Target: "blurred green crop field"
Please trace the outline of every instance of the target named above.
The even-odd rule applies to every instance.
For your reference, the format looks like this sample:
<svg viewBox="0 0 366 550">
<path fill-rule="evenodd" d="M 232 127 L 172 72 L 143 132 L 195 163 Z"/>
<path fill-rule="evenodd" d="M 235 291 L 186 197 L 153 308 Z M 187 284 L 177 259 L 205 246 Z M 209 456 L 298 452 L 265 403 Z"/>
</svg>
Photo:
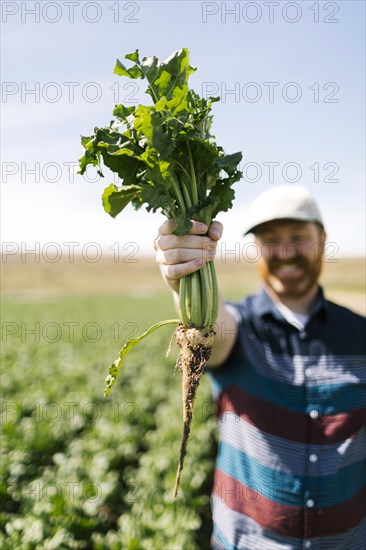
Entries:
<svg viewBox="0 0 366 550">
<path fill-rule="evenodd" d="M 62 298 L 34 303 L 3 303 L 3 317 L 7 323 L 2 342 L 2 507 L 0 545 L 2 549 L 125 548 L 133 549 L 188 548 L 209 548 L 210 520 L 209 498 L 215 450 L 215 426 L 208 379 L 201 384 L 180 493 L 177 499 L 172 499 L 181 433 L 180 375 L 174 373 L 175 345 L 169 358 L 165 357 L 172 331 L 168 327 L 153 335 L 128 358 L 124 372 L 108 398 L 103 398 L 104 382 L 108 365 L 116 356 L 123 340 L 145 330 L 153 320 L 172 317 L 172 307 L 168 299 L 146 298 L 139 300 L 125 296 Z"/>
<path fill-rule="evenodd" d="M 123 341 L 144 331 L 154 322 L 176 317 L 169 291 L 162 282 L 155 261 L 143 258 L 136 264 L 115 263 L 110 257 L 94 264 L 79 258 L 73 263 L 22 262 L 20 257 L 2 264 L 2 294 L 1 377 L 2 399 L 0 548 L 5 549 L 157 549 L 208 549 L 211 529 L 210 496 L 216 450 L 216 423 L 209 379 L 204 377 L 199 388 L 190 440 L 178 498 L 172 497 L 182 429 L 181 379 L 174 369 L 177 350 L 175 343 L 168 358 L 166 354 L 173 330 L 167 326 L 142 342 L 127 358 L 124 370 L 108 398 L 103 397 L 104 381 L 109 365 L 116 357 Z M 357 311 L 364 312 L 364 262 L 355 258 L 327 266 L 323 277 L 327 295 Z M 227 298 L 236 299 L 259 288 L 253 265 L 218 264 L 220 284 Z"/>
</svg>

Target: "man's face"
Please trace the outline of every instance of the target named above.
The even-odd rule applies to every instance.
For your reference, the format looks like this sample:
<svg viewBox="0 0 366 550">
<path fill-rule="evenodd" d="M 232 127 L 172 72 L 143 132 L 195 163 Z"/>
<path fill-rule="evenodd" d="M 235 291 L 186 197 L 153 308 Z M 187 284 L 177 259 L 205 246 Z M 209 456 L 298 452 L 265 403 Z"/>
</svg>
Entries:
<svg viewBox="0 0 366 550">
<path fill-rule="evenodd" d="M 257 268 L 262 279 L 279 297 L 295 298 L 304 296 L 316 284 L 321 272 L 326 235 L 320 226 L 315 223 L 286 220 L 276 220 L 259 225 L 255 233 L 256 241 L 261 249 L 261 257 L 257 264 Z"/>
</svg>

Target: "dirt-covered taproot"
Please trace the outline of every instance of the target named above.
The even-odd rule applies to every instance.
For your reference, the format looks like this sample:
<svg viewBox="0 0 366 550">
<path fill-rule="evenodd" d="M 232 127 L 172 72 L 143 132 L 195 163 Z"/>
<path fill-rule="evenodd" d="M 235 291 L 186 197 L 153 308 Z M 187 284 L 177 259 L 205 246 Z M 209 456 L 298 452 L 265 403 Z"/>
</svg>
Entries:
<svg viewBox="0 0 366 550">
<path fill-rule="evenodd" d="M 182 390 L 183 412 L 183 430 L 178 467 L 177 472 L 175 486 L 173 496 L 177 497 L 180 481 L 181 471 L 183 470 L 184 460 L 186 453 L 191 423 L 193 416 L 193 408 L 197 389 L 206 364 L 210 356 L 214 340 L 215 333 L 212 331 L 208 333 L 196 328 L 189 328 L 181 324 L 176 331 L 176 338 L 180 351 L 177 363 L 177 367 L 182 373 Z"/>
</svg>

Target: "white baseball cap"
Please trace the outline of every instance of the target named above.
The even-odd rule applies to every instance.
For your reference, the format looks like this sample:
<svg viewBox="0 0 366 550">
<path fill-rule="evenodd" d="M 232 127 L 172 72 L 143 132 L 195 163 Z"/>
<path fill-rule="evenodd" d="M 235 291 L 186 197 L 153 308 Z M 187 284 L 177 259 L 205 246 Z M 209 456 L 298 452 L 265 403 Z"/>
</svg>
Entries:
<svg viewBox="0 0 366 550">
<path fill-rule="evenodd" d="M 249 208 L 249 215 L 244 234 L 252 233 L 255 228 L 261 224 L 271 221 L 281 219 L 288 219 L 309 222 L 316 222 L 320 224 L 324 227 L 322 216 L 316 203 L 306 187 L 298 185 L 276 185 L 268 190 L 264 191 L 254 199 Z"/>
</svg>

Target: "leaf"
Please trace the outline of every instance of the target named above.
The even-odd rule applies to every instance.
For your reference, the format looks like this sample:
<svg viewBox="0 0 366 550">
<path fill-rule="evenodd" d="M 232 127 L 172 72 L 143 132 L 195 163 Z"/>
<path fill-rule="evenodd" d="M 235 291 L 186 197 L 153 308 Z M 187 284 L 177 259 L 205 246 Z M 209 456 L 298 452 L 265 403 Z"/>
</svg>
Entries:
<svg viewBox="0 0 366 550">
<path fill-rule="evenodd" d="M 160 66 L 158 58 L 155 56 L 149 56 L 143 58 L 141 65 L 142 70 L 146 79 L 151 83 L 155 80 L 159 72 L 159 66 Z"/>
<path fill-rule="evenodd" d="M 139 105 L 135 112 L 135 117 L 134 126 L 137 132 L 145 137 L 148 144 L 156 150 L 158 154 L 164 157 L 168 157 L 172 151 L 173 147 L 172 136 L 171 132 L 166 124 L 164 124 L 164 118 L 158 113 L 154 107 Z"/>
<path fill-rule="evenodd" d="M 135 52 L 130 53 L 125 55 L 125 59 L 127 59 L 131 60 L 136 63 L 139 63 L 139 53 L 138 55 L 139 50 L 137 49 L 136 48 Z"/>
<path fill-rule="evenodd" d="M 99 156 L 95 154 L 88 151 L 78 160 L 80 169 L 77 173 L 82 175 L 84 174 L 86 170 L 88 165 L 91 164 L 94 166 L 98 166 L 99 164 Z M 98 170 L 98 174 L 102 177 L 103 177 L 102 171 Z"/>
<path fill-rule="evenodd" d="M 136 64 L 128 70 L 123 63 L 121 63 L 117 58 L 116 63 L 114 70 L 114 74 L 116 74 L 120 76 L 126 76 L 134 79 L 139 78 L 144 78 L 144 74 L 137 64 Z"/>
<path fill-rule="evenodd" d="M 185 214 L 180 211 L 179 211 L 171 217 L 175 218 L 174 219 L 176 223 L 176 227 L 174 231 L 173 232 L 174 235 L 186 235 L 192 227 L 192 223 L 189 217 Z"/>
<path fill-rule="evenodd" d="M 134 199 L 141 193 L 140 187 L 135 185 L 128 185 L 118 188 L 114 184 L 110 184 L 103 192 L 102 199 L 104 210 L 114 218 Z"/>
<path fill-rule="evenodd" d="M 117 106 L 116 104 L 114 111 L 113 110 L 113 115 L 117 117 L 126 122 L 128 117 L 132 114 L 133 114 L 135 110 L 135 106 L 126 107 L 122 104 L 118 104 Z"/>
<path fill-rule="evenodd" d="M 152 185 L 147 185 L 145 184 L 141 186 L 141 194 L 140 196 L 142 204 L 146 203 L 147 205 L 146 209 L 153 212 L 160 211 L 169 217 L 172 217 L 174 212 L 176 208 L 174 199 L 168 194 L 163 190 L 159 190 L 159 187 Z"/>
<path fill-rule="evenodd" d="M 242 152 L 238 152 L 233 154 L 219 156 L 215 161 L 219 168 L 225 170 L 228 175 L 230 176 L 234 175 L 237 170 L 237 166 L 242 159 Z M 240 176 L 241 178 L 241 174 L 239 171 Z"/>
<path fill-rule="evenodd" d="M 134 157 L 127 155 L 122 156 L 110 154 L 106 151 L 102 153 L 103 160 L 105 165 L 110 168 L 114 172 L 116 172 L 121 179 L 136 184 L 137 182 L 137 174 L 140 163 L 139 160 Z"/>
<path fill-rule="evenodd" d="M 173 177 L 171 163 L 159 157 L 156 150 L 152 147 L 147 147 L 143 154 L 140 155 L 139 159 L 146 164 L 145 175 L 145 180 L 149 183 L 162 188 L 165 192 L 171 187 Z"/>
<path fill-rule="evenodd" d="M 189 52 L 187 48 L 184 48 L 175 52 L 164 62 L 159 64 L 159 60 L 155 56 L 151 56 L 144 58 L 140 66 L 149 83 L 148 93 L 152 96 L 155 104 L 161 97 L 171 98 L 176 87 L 187 85 L 189 75 L 196 70 L 189 65 Z"/>
<path fill-rule="evenodd" d="M 81 142 L 83 146 L 85 149 L 89 149 L 91 146 L 94 136 L 81 136 Z"/>
<path fill-rule="evenodd" d="M 159 78 L 153 83 L 158 86 L 160 96 L 170 97 L 174 89 L 178 86 L 186 85 L 188 82 L 189 75 L 197 69 L 190 66 L 189 61 L 189 52 L 187 48 L 183 48 L 175 52 L 161 64 Z M 167 76 L 169 74 L 169 79 Z"/>
<path fill-rule="evenodd" d="M 166 193 L 172 184 L 171 179 L 167 173 L 158 165 L 152 167 L 147 167 L 145 173 L 145 178 L 147 182 L 156 187 L 162 191 Z M 163 162 L 159 163 L 163 165 Z"/>
<path fill-rule="evenodd" d="M 99 156 L 95 148 L 95 136 L 81 136 L 81 143 L 84 147 L 85 151 L 84 155 L 79 159 L 79 166 L 80 170 L 78 172 L 80 175 L 84 174 L 86 170 L 88 165 L 91 164 L 94 166 L 99 166 Z M 101 176 L 104 175 L 99 171 Z"/>
<path fill-rule="evenodd" d="M 218 181 L 213 187 L 209 196 L 209 200 L 216 206 L 213 210 L 212 215 L 214 217 L 220 212 L 225 212 L 229 210 L 232 206 L 233 201 L 235 196 L 235 191 L 231 188 L 231 183 L 228 179 L 227 181 Z M 214 200 L 216 203 L 215 205 Z"/>
<path fill-rule="evenodd" d="M 206 205 L 201 208 L 199 208 L 196 212 L 192 212 L 191 216 L 193 220 L 204 222 L 208 227 L 217 213 L 217 208 L 220 201 L 219 201 L 218 197 L 213 196 L 208 200 Z"/>
<path fill-rule="evenodd" d="M 130 339 L 125 343 L 120 351 L 119 356 L 112 364 L 109 368 L 108 375 L 106 379 L 106 386 L 104 396 L 108 396 L 112 387 L 113 386 L 120 371 L 125 357 L 133 347 L 150 334 L 163 326 L 170 324 L 179 324 L 181 320 L 177 319 L 168 320 L 162 321 L 152 326 L 145 332 L 141 335 L 136 338 Z"/>
<path fill-rule="evenodd" d="M 177 86 L 173 91 L 169 100 L 166 96 L 161 97 L 155 105 L 155 109 L 160 112 L 163 113 L 168 110 L 174 115 L 184 110 L 188 111 L 189 107 L 187 99 L 188 89 L 188 85 L 182 86 Z"/>
</svg>

